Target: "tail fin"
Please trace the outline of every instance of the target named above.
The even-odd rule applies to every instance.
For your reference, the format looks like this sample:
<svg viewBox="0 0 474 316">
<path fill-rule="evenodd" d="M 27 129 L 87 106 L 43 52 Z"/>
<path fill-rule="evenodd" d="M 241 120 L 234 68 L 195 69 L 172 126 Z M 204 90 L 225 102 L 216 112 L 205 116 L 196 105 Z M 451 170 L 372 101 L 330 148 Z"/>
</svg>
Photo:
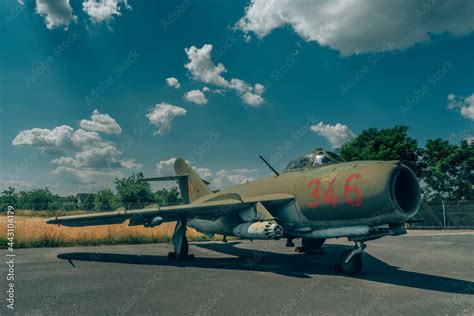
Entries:
<svg viewBox="0 0 474 316">
<path fill-rule="evenodd" d="M 212 192 L 206 185 L 197 173 L 181 158 L 177 158 L 174 164 L 174 169 L 177 176 L 188 176 L 187 188 L 180 188 L 182 193 L 188 191 L 189 197 L 189 201 L 190 203 L 196 200 L 205 195 L 212 193 Z M 186 201 L 185 197 L 183 197 L 183 201 Z"/>
</svg>

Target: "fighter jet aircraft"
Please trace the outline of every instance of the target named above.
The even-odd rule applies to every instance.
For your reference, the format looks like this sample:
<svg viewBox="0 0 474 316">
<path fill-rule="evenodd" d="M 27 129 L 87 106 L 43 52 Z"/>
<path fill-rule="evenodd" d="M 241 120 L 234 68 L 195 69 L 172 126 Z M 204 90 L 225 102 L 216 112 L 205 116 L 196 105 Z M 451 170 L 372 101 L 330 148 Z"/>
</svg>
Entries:
<svg viewBox="0 0 474 316">
<path fill-rule="evenodd" d="M 287 237 L 287 246 L 294 246 L 292 239 L 302 238 L 300 250 L 308 254 L 318 251 L 327 239 L 345 237 L 354 242 L 355 246 L 342 252 L 338 266 L 341 272 L 352 275 L 360 273 L 362 266 L 362 256 L 366 247 L 365 242 L 385 236 L 406 234 L 404 223 L 410 220 L 418 211 L 421 199 L 420 186 L 413 172 L 398 161 L 345 161 L 337 154 L 318 148 L 291 161 L 283 172 L 279 173 L 261 157 L 276 175 L 228 188 L 214 193 L 193 169 L 182 159 L 176 159 L 174 166 L 176 176 L 153 178 L 147 180 L 177 180 L 183 197 L 183 205 L 161 207 L 156 205 L 145 209 L 125 210 L 87 215 L 58 217 L 48 220 L 47 223 L 69 226 L 85 226 L 119 224 L 129 219 L 129 226 L 140 225 L 155 227 L 164 222 L 177 221 L 172 239 L 174 250 L 168 257 L 174 260 L 185 260 L 190 258 L 186 236 L 186 227 L 191 227 L 209 236 L 218 234 L 252 240 L 257 239 L 276 240 Z"/>
</svg>

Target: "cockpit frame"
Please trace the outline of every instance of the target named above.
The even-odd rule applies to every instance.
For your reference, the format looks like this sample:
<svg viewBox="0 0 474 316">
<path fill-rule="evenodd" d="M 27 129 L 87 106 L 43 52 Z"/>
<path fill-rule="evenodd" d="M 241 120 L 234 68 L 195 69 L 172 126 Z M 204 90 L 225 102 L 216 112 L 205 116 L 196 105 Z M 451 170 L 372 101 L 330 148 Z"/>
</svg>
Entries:
<svg viewBox="0 0 474 316">
<path fill-rule="evenodd" d="M 289 172 L 302 170 L 314 168 L 330 164 L 333 164 L 345 162 L 345 160 L 337 154 L 317 148 L 311 152 L 302 155 L 290 161 L 286 168 L 281 172 Z"/>
</svg>

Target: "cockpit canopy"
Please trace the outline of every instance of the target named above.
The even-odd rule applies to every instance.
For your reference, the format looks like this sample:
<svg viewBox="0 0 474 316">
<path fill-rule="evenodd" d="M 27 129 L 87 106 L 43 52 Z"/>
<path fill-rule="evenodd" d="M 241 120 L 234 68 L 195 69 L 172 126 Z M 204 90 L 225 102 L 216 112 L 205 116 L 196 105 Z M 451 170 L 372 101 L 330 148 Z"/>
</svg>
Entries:
<svg viewBox="0 0 474 316">
<path fill-rule="evenodd" d="M 297 170 L 314 168 L 323 165 L 337 163 L 346 162 L 343 158 L 333 152 L 325 151 L 320 148 L 316 148 L 311 152 L 303 155 L 289 162 L 288 166 L 285 168 L 283 172 L 293 171 Z"/>
</svg>

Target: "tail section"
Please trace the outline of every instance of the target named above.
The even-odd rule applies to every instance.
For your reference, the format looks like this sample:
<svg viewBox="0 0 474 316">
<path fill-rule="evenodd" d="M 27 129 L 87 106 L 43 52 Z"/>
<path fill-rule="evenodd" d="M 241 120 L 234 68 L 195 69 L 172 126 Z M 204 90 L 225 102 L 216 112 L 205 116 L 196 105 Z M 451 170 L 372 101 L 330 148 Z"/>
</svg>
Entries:
<svg viewBox="0 0 474 316">
<path fill-rule="evenodd" d="M 213 193 L 207 186 L 197 173 L 181 158 L 177 158 L 174 164 L 174 169 L 177 176 L 187 176 L 188 178 L 187 187 L 182 187 L 187 184 L 182 183 L 180 189 L 182 193 L 183 197 L 183 201 L 186 201 L 185 192 L 187 192 L 189 197 L 189 203 L 191 203 L 199 198 L 208 194 Z"/>
</svg>

